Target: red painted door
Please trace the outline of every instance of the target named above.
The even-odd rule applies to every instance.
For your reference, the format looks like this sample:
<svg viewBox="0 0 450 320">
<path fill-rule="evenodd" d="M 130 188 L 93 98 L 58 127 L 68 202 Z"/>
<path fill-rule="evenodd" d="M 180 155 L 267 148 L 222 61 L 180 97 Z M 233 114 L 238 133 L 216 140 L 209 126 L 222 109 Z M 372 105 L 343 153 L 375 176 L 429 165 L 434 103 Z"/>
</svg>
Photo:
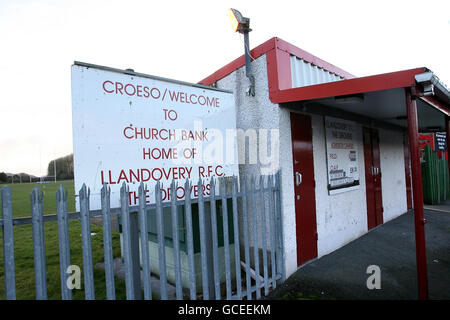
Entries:
<svg viewBox="0 0 450 320">
<path fill-rule="evenodd" d="M 312 140 L 311 118 L 309 116 L 291 113 L 291 123 L 293 158 L 293 173 L 295 196 L 296 231 L 297 241 L 297 263 L 300 265 L 313 258 L 317 257 L 317 227 L 316 222 L 315 189 Z"/>
<path fill-rule="evenodd" d="M 411 171 L 410 156 L 409 143 L 409 139 L 407 134 L 404 134 L 404 151 L 405 173 L 406 189 L 407 205 L 407 210 L 412 209 L 412 198 L 411 179 Z"/>
<path fill-rule="evenodd" d="M 368 230 L 378 225 L 383 223 L 382 191 L 381 186 L 380 154 L 379 147 L 379 140 L 378 131 L 375 129 L 367 128 L 363 128 L 364 153 L 365 163 L 366 196 L 367 206 Z"/>
</svg>

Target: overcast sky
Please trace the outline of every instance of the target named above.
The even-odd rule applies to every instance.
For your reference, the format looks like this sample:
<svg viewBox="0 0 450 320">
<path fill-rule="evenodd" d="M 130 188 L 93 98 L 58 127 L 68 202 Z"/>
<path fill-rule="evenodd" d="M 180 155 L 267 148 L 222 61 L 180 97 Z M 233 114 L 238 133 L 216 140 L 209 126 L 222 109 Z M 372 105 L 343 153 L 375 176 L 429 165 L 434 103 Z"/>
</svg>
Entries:
<svg viewBox="0 0 450 320">
<path fill-rule="evenodd" d="M 24 172 L 45 176 L 48 162 L 52 159 L 72 153 L 72 133 L 70 68 L 74 60 L 124 69 L 131 68 L 139 72 L 191 82 L 198 82 L 243 53 L 243 40 L 241 35 L 232 32 L 228 18 L 228 7 L 234 7 L 251 19 L 250 45 L 254 47 L 275 36 L 279 37 L 357 76 L 363 76 L 418 67 L 429 67 L 445 83 L 450 86 L 450 0 L 406 1 L 299 1 L 193 1 L 136 1 L 132 0 L 112 1 L 43 1 L 0 0 L 0 171 L 15 173 Z"/>
</svg>

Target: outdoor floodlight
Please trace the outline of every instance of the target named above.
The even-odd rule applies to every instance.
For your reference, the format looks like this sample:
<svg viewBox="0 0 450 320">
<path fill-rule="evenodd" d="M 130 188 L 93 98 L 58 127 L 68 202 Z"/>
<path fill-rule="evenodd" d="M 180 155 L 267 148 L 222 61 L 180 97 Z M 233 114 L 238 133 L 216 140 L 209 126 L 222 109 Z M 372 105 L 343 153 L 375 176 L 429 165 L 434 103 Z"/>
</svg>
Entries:
<svg viewBox="0 0 450 320">
<path fill-rule="evenodd" d="M 242 16 L 242 15 L 238 10 L 231 8 L 229 10 L 229 15 L 232 26 L 234 32 L 238 32 L 243 33 L 251 31 L 250 27 L 250 19 Z"/>
<path fill-rule="evenodd" d="M 229 15 L 233 30 L 236 32 L 242 33 L 244 36 L 245 58 L 246 75 L 250 82 L 250 86 L 247 91 L 247 95 L 255 96 L 255 80 L 253 74 L 252 76 L 250 61 L 251 55 L 250 57 L 249 40 L 249 32 L 253 30 L 250 29 L 250 19 L 246 17 L 243 17 L 241 13 L 237 9 L 229 8 Z"/>
</svg>

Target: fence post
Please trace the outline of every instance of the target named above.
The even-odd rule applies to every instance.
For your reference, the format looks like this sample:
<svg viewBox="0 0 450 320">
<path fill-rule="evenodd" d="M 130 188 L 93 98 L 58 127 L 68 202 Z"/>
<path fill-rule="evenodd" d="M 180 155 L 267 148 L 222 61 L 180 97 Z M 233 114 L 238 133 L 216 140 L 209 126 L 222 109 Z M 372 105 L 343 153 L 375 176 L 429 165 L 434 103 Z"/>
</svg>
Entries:
<svg viewBox="0 0 450 320">
<path fill-rule="evenodd" d="M 11 190 L 9 186 L 1 188 L 2 200 L 2 207 L 3 229 L 3 245 L 4 265 L 6 300 L 16 300 L 15 270 L 14 253 L 13 225 L 13 216 L 12 207 Z"/>
<path fill-rule="evenodd" d="M 242 180 L 241 189 L 242 194 L 243 228 L 244 242 L 245 262 L 246 282 L 246 286 L 247 300 L 251 300 L 252 298 L 251 284 L 250 271 L 250 254 L 249 233 L 248 218 L 248 214 L 247 205 L 248 207 L 247 198 L 247 175 L 245 175 Z"/>
<path fill-rule="evenodd" d="M 222 211 L 223 233 L 223 238 L 225 258 L 225 266 L 226 288 L 226 299 L 229 300 L 231 299 L 231 281 L 230 258 L 229 239 L 228 216 L 227 199 L 226 182 L 226 178 L 222 176 L 221 181 L 221 193 Z"/>
<path fill-rule="evenodd" d="M 284 283 L 285 277 L 285 269 L 284 254 L 283 237 L 282 233 L 283 229 L 282 217 L 281 212 L 281 171 L 278 171 L 276 175 L 276 195 L 277 193 L 275 211 L 276 220 L 276 224 L 277 244 L 278 242 L 276 254 L 277 262 L 277 268 L 281 273 L 281 277 L 280 281 Z"/>
<path fill-rule="evenodd" d="M 238 219 L 237 196 L 237 177 L 233 175 L 232 180 L 232 199 L 233 221 L 234 234 L 235 254 L 235 258 L 236 280 L 237 297 L 240 301 L 242 298 L 241 276 L 240 263 L 240 252 L 239 229 Z"/>
<path fill-rule="evenodd" d="M 151 300 L 152 298 L 151 278 L 150 273 L 150 259 L 148 239 L 148 215 L 146 209 L 146 188 L 144 188 L 144 184 L 141 182 L 138 190 L 139 200 L 139 224 L 141 244 L 142 263 L 142 267 L 144 290 L 144 300 Z"/>
<path fill-rule="evenodd" d="M 158 241 L 159 263 L 160 280 L 161 298 L 163 300 L 168 300 L 167 285 L 166 262 L 165 251 L 165 245 L 164 222 L 162 210 L 162 204 L 161 185 L 159 179 L 155 187 L 156 212 L 156 216 L 158 235 Z"/>
<path fill-rule="evenodd" d="M 104 256 L 105 264 L 105 275 L 107 295 L 107 300 L 115 300 L 115 292 L 114 269 L 112 242 L 111 222 L 110 199 L 110 189 L 105 183 L 101 190 L 102 219 L 103 229 Z"/>
<path fill-rule="evenodd" d="M 139 221 L 137 212 L 130 212 L 130 226 L 131 248 L 132 276 L 134 284 L 134 300 L 142 300 L 141 281 L 140 263 L 139 244 Z"/>
<path fill-rule="evenodd" d="M 275 290 L 277 284 L 276 279 L 275 255 L 276 247 L 275 226 L 276 220 L 275 222 L 274 196 L 274 192 L 273 175 L 269 175 L 268 179 L 269 193 L 269 202 L 268 206 L 269 210 L 269 220 L 270 242 L 271 264 L 271 268 L 272 286 Z"/>
<path fill-rule="evenodd" d="M 215 196 L 216 196 L 215 189 L 215 181 L 214 177 L 211 177 L 210 182 L 210 191 L 211 189 L 210 198 L 211 220 L 212 242 L 213 267 L 214 279 L 214 285 L 215 289 L 214 294 L 216 300 L 221 300 L 220 276 L 219 271 L 218 248 L 218 242 L 217 219 L 216 201 Z"/>
<path fill-rule="evenodd" d="M 268 277 L 267 254 L 267 250 L 266 231 L 267 233 L 266 226 L 265 204 L 264 181 L 263 177 L 261 174 L 259 185 L 260 183 L 259 190 L 260 197 L 261 203 L 261 235 L 263 255 L 263 263 L 264 285 L 264 294 L 266 295 L 268 294 L 269 286 Z"/>
<path fill-rule="evenodd" d="M 209 299 L 215 299 L 215 285 L 213 259 L 212 231 L 211 226 L 212 222 L 211 215 L 211 210 L 208 215 L 205 210 L 204 216 L 205 230 L 205 238 L 207 262 L 208 284 Z M 205 207 L 204 197 L 202 196 L 203 202 Z"/>
<path fill-rule="evenodd" d="M 252 227 L 254 240 L 253 238 L 254 252 L 255 273 L 256 295 L 257 299 L 261 299 L 260 278 L 259 253 L 258 242 L 258 236 L 257 215 L 256 192 L 255 178 L 252 174 L 250 184 L 250 188 L 252 204 L 253 212 L 252 217 L 253 223 Z"/>
<path fill-rule="evenodd" d="M 172 180 L 171 187 L 171 207 L 172 227 L 173 241 L 174 263 L 175 261 L 174 267 L 176 290 L 176 296 L 177 300 L 183 300 L 182 285 L 181 267 L 180 256 L 179 233 L 178 227 L 179 229 L 178 215 L 176 203 L 177 197 L 177 190 L 178 184 L 175 183 L 175 180 Z"/>
<path fill-rule="evenodd" d="M 203 300 L 210 300 L 209 293 L 208 268 L 207 253 L 206 242 L 205 217 L 204 210 L 203 189 L 203 185 L 202 180 L 203 179 L 199 178 L 198 185 L 198 191 L 199 189 L 198 198 L 199 222 L 200 242 L 200 246 L 202 266 L 202 278 Z"/>
<path fill-rule="evenodd" d="M 79 193 L 80 203 L 80 214 L 82 237 L 83 265 L 84 276 L 85 296 L 85 300 L 95 300 L 94 281 L 93 272 L 92 249 L 91 240 L 90 217 L 89 200 L 90 192 L 84 183 Z"/>
<path fill-rule="evenodd" d="M 443 200 L 446 201 L 447 199 L 447 176 L 448 176 L 446 168 L 447 162 L 446 164 L 445 157 L 445 153 L 443 153 L 443 158 L 445 158 L 441 160 L 442 165 L 442 169 L 443 185 L 443 191 L 444 189 L 443 196 Z"/>
<path fill-rule="evenodd" d="M 60 267 L 61 289 L 62 300 L 72 300 L 72 291 L 68 288 L 67 281 L 70 275 L 66 272 L 70 264 L 70 249 L 68 229 L 67 193 L 64 189 L 61 184 L 56 194 L 57 209 L 58 229 L 58 237 L 59 251 Z"/>
<path fill-rule="evenodd" d="M 139 250 L 138 219 L 136 213 L 130 214 L 128 200 L 129 189 L 124 181 L 120 190 L 121 211 L 123 238 L 123 252 L 125 263 L 126 296 L 128 300 L 137 300 L 141 298 L 140 277 Z"/>
<path fill-rule="evenodd" d="M 192 223 L 192 215 L 191 198 L 190 191 L 191 185 L 188 178 L 186 178 L 185 187 L 185 210 L 186 228 L 186 232 L 188 255 L 189 274 L 190 286 L 190 300 L 196 300 L 196 286 L 194 256 L 193 234 Z"/>
<path fill-rule="evenodd" d="M 132 252 L 131 243 L 130 218 L 128 200 L 128 188 L 125 182 L 121 186 L 120 192 L 121 212 L 122 223 L 123 245 L 123 253 L 125 265 L 125 272 L 126 294 L 127 300 L 135 300 L 135 292 L 133 274 Z"/>
<path fill-rule="evenodd" d="M 36 185 L 30 196 L 32 217 L 32 226 L 34 261 L 35 280 L 36 298 L 38 300 L 47 300 L 47 288 L 46 265 L 44 233 L 43 218 L 43 193 L 39 191 L 38 187 Z"/>
<path fill-rule="evenodd" d="M 440 173 L 439 175 L 440 169 L 439 162 L 439 158 L 436 152 L 435 155 L 435 164 L 436 178 L 437 196 L 437 204 L 440 204 L 441 200 L 440 183 Z"/>
</svg>

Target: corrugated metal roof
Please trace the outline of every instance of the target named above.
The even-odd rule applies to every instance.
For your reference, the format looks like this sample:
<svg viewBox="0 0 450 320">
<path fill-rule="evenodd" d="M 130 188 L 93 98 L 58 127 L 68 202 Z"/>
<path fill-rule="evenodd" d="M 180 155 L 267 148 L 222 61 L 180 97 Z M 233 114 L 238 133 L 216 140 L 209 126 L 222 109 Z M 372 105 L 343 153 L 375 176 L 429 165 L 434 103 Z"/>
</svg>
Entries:
<svg viewBox="0 0 450 320">
<path fill-rule="evenodd" d="M 323 68 L 317 66 L 293 55 L 291 55 L 290 58 L 291 66 L 292 88 L 301 87 L 337 81 L 344 80 L 344 78 L 338 75 Z"/>
</svg>

